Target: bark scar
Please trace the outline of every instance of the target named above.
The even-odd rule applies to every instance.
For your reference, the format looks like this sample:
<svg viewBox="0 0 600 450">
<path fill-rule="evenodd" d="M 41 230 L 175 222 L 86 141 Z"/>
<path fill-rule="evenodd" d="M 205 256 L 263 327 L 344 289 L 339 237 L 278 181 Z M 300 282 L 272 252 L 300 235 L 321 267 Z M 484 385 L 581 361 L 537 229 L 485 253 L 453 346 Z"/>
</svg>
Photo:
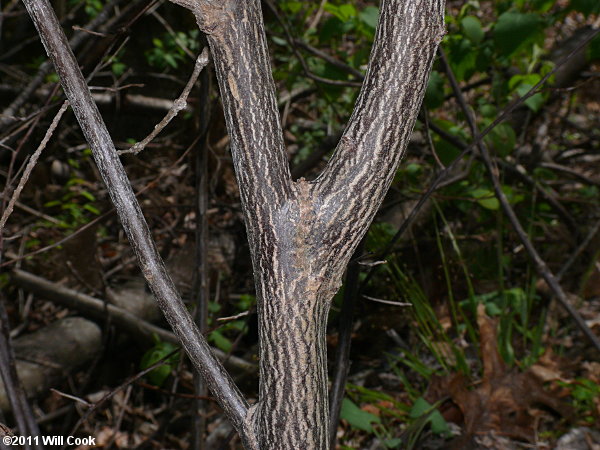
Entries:
<svg viewBox="0 0 600 450">
<path fill-rule="evenodd" d="M 198 0 L 169 0 L 172 2 L 188 9 L 193 13 L 196 18 L 197 23 L 202 32 L 208 35 L 214 35 L 218 29 L 223 29 L 222 25 L 226 23 L 233 23 L 233 10 L 235 6 L 232 1 Z"/>
</svg>

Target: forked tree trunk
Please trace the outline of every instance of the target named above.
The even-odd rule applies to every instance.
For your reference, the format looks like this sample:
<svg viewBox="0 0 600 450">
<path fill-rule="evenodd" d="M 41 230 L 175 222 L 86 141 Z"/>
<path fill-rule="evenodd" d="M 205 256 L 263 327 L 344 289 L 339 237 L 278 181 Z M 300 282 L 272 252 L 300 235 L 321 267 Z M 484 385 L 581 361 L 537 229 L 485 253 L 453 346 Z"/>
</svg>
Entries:
<svg viewBox="0 0 600 450">
<path fill-rule="evenodd" d="M 254 411 L 254 425 L 260 449 L 323 449 L 328 447 L 328 408 L 325 330 L 331 299 L 340 286 L 343 273 L 350 258 L 376 213 L 392 180 L 412 131 L 422 100 L 434 55 L 444 32 L 443 24 L 444 0 L 390 0 L 382 2 L 380 20 L 366 78 L 352 117 L 333 158 L 321 176 L 313 182 L 292 181 L 287 163 L 259 0 L 244 1 L 228 0 L 220 2 L 173 0 L 193 10 L 201 30 L 207 33 L 224 105 L 236 173 L 239 183 L 253 263 L 258 301 L 260 356 L 260 383 L 259 402 Z"/>
<path fill-rule="evenodd" d="M 421 104 L 434 55 L 444 33 L 444 0 L 382 0 L 380 17 L 367 74 L 353 114 L 331 161 L 317 180 L 292 182 L 286 157 L 259 0 L 171 0 L 193 11 L 201 30 L 207 34 L 219 81 L 252 256 L 259 313 L 260 361 L 259 402 L 250 408 L 214 357 L 186 311 L 156 251 L 145 222 L 107 132 L 47 0 L 24 0 L 54 63 L 68 97 L 85 134 L 143 272 L 173 330 L 241 436 L 246 448 L 282 450 L 328 449 L 328 408 L 325 329 L 331 299 L 341 284 L 342 275 L 352 253 L 367 230 L 390 185 L 410 137 Z"/>
</svg>

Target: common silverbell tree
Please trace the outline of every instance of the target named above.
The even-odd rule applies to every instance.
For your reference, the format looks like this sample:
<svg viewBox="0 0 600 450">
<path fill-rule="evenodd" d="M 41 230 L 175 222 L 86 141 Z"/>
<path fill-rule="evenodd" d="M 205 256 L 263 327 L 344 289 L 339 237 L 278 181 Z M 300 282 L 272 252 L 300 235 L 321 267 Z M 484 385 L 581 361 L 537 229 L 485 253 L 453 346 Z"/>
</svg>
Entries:
<svg viewBox="0 0 600 450">
<path fill-rule="evenodd" d="M 325 331 L 328 311 L 350 257 L 369 226 L 390 185 L 409 140 L 423 98 L 430 69 L 443 34 L 444 0 L 383 0 L 368 69 L 352 115 L 335 152 L 320 176 L 315 181 L 292 181 L 287 161 L 259 0 L 170 0 L 193 11 L 200 29 L 206 33 L 219 84 L 251 252 L 258 305 L 260 356 L 259 402 L 249 405 L 214 356 L 188 313 L 161 260 L 110 137 L 48 0 L 23 0 L 61 79 L 62 86 L 81 126 L 146 280 L 173 330 L 177 334 L 189 356 L 240 435 L 247 449 L 328 449 L 328 406 Z"/>
</svg>

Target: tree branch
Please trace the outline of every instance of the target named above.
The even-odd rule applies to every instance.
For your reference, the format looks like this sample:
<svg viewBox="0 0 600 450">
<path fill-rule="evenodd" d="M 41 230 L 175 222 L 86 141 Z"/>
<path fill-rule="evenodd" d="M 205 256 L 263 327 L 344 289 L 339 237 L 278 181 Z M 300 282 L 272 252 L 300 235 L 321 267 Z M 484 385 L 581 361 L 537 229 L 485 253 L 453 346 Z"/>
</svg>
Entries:
<svg viewBox="0 0 600 450">
<path fill-rule="evenodd" d="M 195 325 L 172 281 L 156 248 L 145 220 L 110 136 L 96 106 L 53 10 L 47 0 L 23 0 L 61 80 L 63 88 L 90 147 L 120 220 L 137 257 L 140 268 L 167 320 L 182 343 L 196 369 L 202 374 L 219 402 L 249 448 L 253 448 L 254 435 L 246 423 L 247 403 L 221 364 L 211 352 L 208 344 Z"/>
<path fill-rule="evenodd" d="M 330 226 L 324 241 L 344 250 L 331 255 L 331 261 L 339 260 L 347 263 L 354 249 L 367 229 L 392 181 L 410 138 L 425 90 L 437 47 L 444 33 L 443 17 L 445 1 L 439 0 L 400 1 L 388 0 L 382 2 L 376 36 L 363 86 L 348 125 L 329 164 L 315 182 L 314 190 L 320 199 L 321 209 L 326 211 L 331 223 L 337 222 L 337 226 Z M 344 240 L 354 242 L 354 246 L 346 247 L 338 244 Z M 348 221 L 348 211 L 352 211 L 352 220 Z"/>
<path fill-rule="evenodd" d="M 225 0 L 218 6 L 212 6 L 210 1 L 198 1 L 202 6 L 200 12 L 194 10 L 200 28 L 206 32 L 217 74 L 231 141 L 231 149 L 243 201 L 250 210 L 263 208 L 265 203 L 280 205 L 292 192 L 290 172 L 284 145 L 266 37 L 259 0 L 251 0 L 244 2 Z"/>
</svg>

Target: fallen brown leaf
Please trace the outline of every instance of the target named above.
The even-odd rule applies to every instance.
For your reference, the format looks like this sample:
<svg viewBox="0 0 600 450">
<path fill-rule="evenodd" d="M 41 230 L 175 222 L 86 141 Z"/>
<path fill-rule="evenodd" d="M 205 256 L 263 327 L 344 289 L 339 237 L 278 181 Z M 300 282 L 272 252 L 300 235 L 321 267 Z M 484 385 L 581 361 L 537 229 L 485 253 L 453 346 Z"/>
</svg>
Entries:
<svg viewBox="0 0 600 450">
<path fill-rule="evenodd" d="M 463 434 L 453 442 L 453 449 L 481 448 L 481 437 L 493 435 L 533 442 L 537 424 L 535 406 L 545 406 L 568 418 L 572 413 L 571 408 L 561 402 L 559 398 L 543 389 L 545 378 L 561 379 L 560 369 L 549 360 L 543 361 L 535 371 L 519 372 L 518 368 L 509 368 L 500 355 L 497 345 L 497 321 L 487 316 L 483 305 L 479 305 L 477 321 L 480 333 L 480 344 L 483 372 L 482 380 L 474 386 L 461 372 L 445 378 L 437 378 L 429 391 L 429 401 L 437 401 L 443 398 L 442 393 L 449 395 L 451 402 L 458 406 L 463 416 Z M 501 447 L 485 447 L 487 448 L 507 448 L 503 443 Z"/>
</svg>

